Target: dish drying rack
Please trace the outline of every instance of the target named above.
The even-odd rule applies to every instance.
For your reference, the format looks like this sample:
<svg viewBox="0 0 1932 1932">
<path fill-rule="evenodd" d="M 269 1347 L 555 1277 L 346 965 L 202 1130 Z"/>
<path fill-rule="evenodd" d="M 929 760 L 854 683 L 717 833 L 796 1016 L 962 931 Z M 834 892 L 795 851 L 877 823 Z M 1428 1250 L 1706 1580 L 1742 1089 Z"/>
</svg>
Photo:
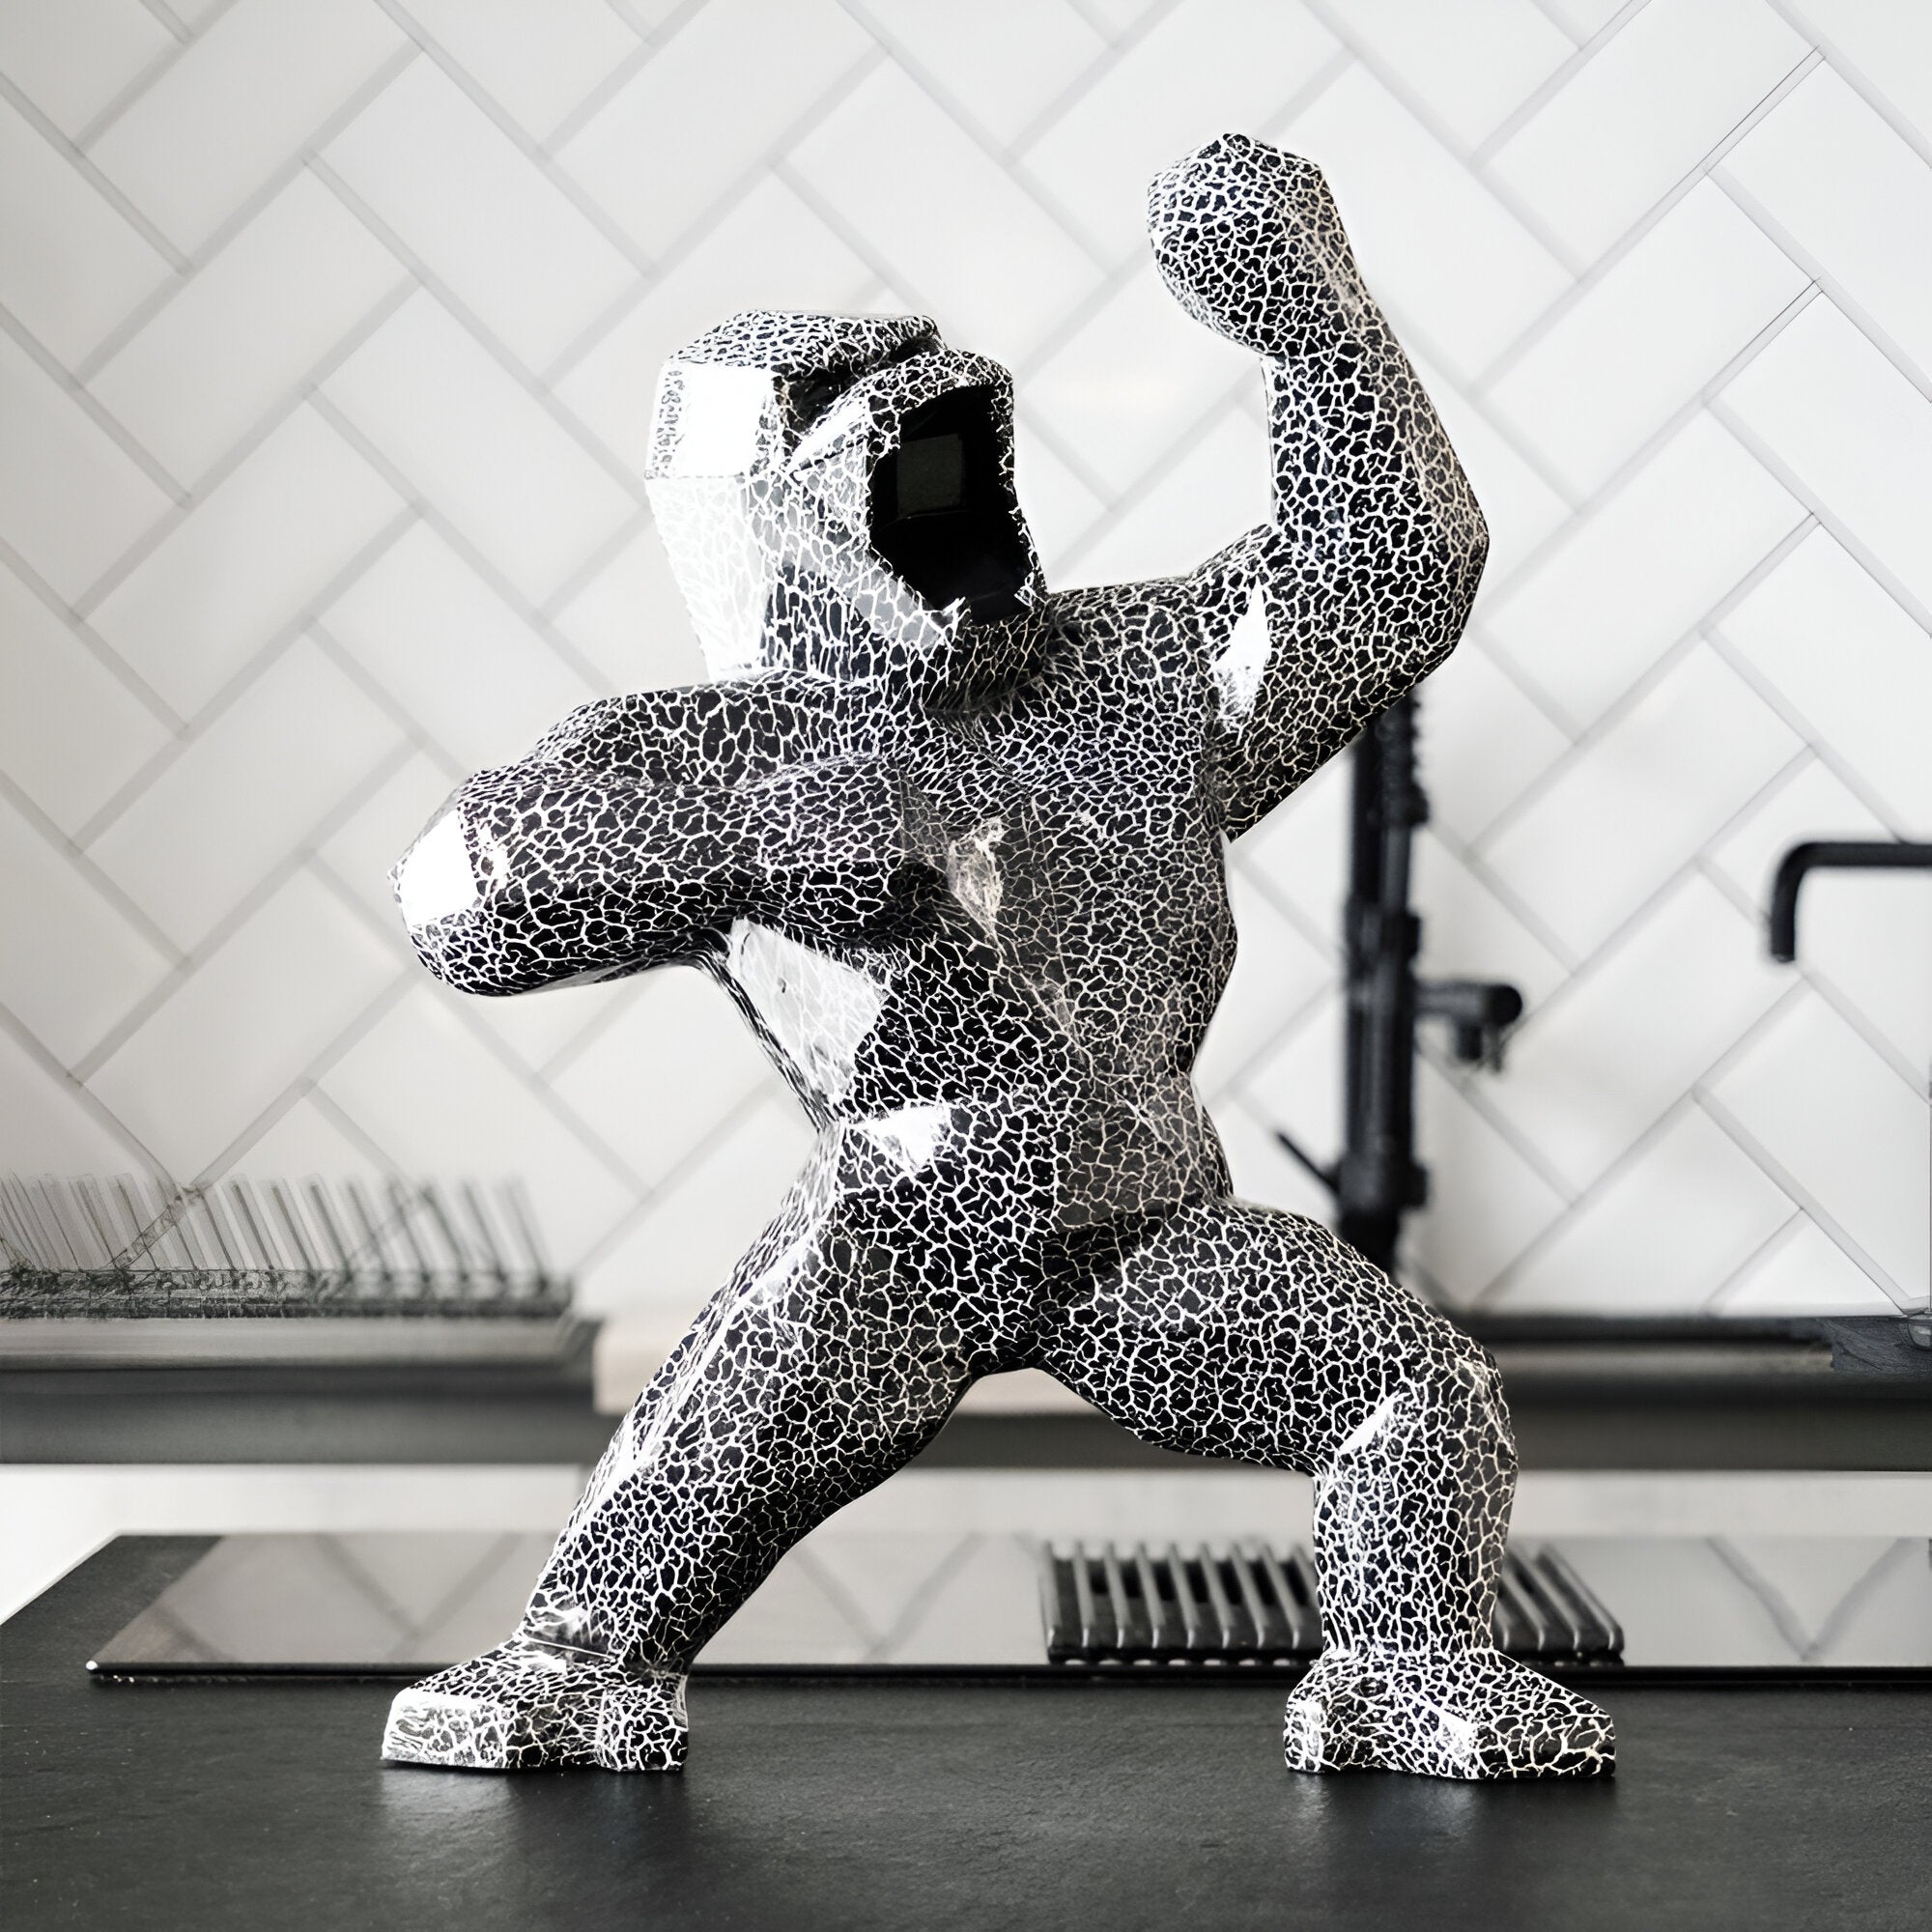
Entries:
<svg viewBox="0 0 1932 1932">
<path fill-rule="evenodd" d="M 451 1318 L 462 1321 L 556 1321 L 570 1315 L 572 1283 L 548 1264 L 523 1190 L 513 1182 L 485 1186 L 469 1181 L 252 1180 L 242 1177 L 186 1188 L 147 1176 L 22 1178 L 0 1176 L 0 1317 L 92 1321 L 166 1318 Z"/>
</svg>

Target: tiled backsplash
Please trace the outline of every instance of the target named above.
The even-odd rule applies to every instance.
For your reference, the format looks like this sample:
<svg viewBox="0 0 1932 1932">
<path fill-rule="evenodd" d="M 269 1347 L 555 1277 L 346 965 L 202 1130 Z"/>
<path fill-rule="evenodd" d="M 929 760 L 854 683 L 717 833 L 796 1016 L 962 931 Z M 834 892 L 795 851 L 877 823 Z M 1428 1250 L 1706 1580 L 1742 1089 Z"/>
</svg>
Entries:
<svg viewBox="0 0 1932 1932">
<path fill-rule="evenodd" d="M 1436 813 L 1418 855 L 1430 970 L 1513 978 L 1531 1003 L 1502 1075 L 1424 1067 L 1421 1131 L 1437 1194 L 1411 1239 L 1411 1269 L 1456 1304 L 1605 1311 L 1882 1309 L 1926 1296 L 1932 892 L 1918 876 L 1823 876 L 1807 887 L 1799 968 L 1766 962 L 1760 914 L 1775 856 L 1798 837 L 1932 834 L 1932 9 L 1891 0 L 18 0 L 0 9 L 0 635 L 6 657 L 0 1166 L 57 1171 L 510 1173 L 523 1176 L 593 1306 L 691 1307 L 719 1281 L 800 1158 L 806 1130 L 723 1000 L 687 974 L 496 1005 L 444 994 L 411 960 L 383 873 L 452 783 L 590 696 L 697 673 L 639 481 L 655 367 L 675 344 L 737 305 L 916 308 L 1017 372 L 1023 492 L 1056 582 L 1180 571 L 1262 517 L 1267 470 L 1255 369 L 1179 316 L 1148 265 L 1139 200 L 1152 171 L 1222 127 L 1244 127 L 1317 158 L 1476 479 L 1495 543 L 1471 639 L 1425 691 L 1425 767 Z M 1243 958 L 1201 1071 L 1245 1193 L 1321 1211 L 1268 1129 L 1333 1148 L 1343 777 L 1332 768 L 1236 852 Z"/>
</svg>

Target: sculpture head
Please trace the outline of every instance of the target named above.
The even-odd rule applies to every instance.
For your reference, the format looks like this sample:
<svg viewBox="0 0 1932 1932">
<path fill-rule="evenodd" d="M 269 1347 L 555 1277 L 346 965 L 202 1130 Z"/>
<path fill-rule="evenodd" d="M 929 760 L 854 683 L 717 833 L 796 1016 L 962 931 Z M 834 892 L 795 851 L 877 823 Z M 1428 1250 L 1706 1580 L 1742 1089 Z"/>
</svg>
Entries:
<svg viewBox="0 0 1932 1932">
<path fill-rule="evenodd" d="M 1010 682 L 1033 658 L 1044 629 L 1044 583 L 1013 490 L 1011 379 L 997 363 L 945 348 L 929 319 L 747 311 L 690 342 L 666 364 L 658 390 L 647 488 L 660 532 L 714 677 L 782 668 L 897 685 L 927 700 L 963 701 Z"/>
</svg>

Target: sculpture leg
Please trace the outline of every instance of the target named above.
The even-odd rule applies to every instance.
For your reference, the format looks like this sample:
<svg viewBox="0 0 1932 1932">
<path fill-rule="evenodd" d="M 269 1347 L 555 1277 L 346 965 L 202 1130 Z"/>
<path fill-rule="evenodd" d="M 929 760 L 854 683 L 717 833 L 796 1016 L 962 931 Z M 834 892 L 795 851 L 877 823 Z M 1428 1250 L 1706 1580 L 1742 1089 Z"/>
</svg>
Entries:
<svg viewBox="0 0 1932 1932">
<path fill-rule="evenodd" d="M 1326 1648 L 1288 1704 L 1286 1748 L 1293 1769 L 1384 1768 L 1463 1777 L 1602 1774 L 1613 1768 L 1613 1727 L 1596 1706 L 1492 1648 L 1489 1625 L 1517 1466 L 1494 1365 L 1479 1348 L 1312 1220 L 1225 1201 L 1196 1204 L 1134 1236 L 1069 1297 L 1041 1364 L 1141 1435 L 1167 1447 L 1300 1469 L 1317 1477 L 1316 1550 Z"/>
<path fill-rule="evenodd" d="M 962 1338 L 960 1316 L 934 1258 L 957 1250 L 936 1242 L 918 1203 L 878 1195 L 827 1199 L 820 1176 L 810 1175 L 646 1389 L 612 1440 L 547 1563 L 520 1630 L 506 1644 L 402 1692 L 391 1711 L 383 1752 L 389 1759 L 497 1770 L 589 1762 L 611 1769 L 680 1769 L 685 1751 L 684 1673 L 690 1662 L 794 1542 L 838 1508 L 881 1481 L 929 1441 L 980 1366 Z"/>
</svg>

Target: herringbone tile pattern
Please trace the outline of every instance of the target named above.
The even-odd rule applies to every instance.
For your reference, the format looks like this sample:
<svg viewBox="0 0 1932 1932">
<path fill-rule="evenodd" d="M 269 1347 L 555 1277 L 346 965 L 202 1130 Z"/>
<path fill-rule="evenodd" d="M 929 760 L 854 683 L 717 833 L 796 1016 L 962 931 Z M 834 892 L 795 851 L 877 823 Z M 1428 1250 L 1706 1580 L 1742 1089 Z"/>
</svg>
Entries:
<svg viewBox="0 0 1932 1932">
<path fill-rule="evenodd" d="M 60 1170 L 517 1172 L 597 1305 L 691 1305 L 719 1279 L 798 1160 L 805 1131 L 722 1002 L 683 975 L 497 1006 L 443 995 L 413 966 L 386 902 L 384 869 L 460 775 L 514 753 L 573 702 L 697 671 L 639 481 L 654 370 L 674 344 L 734 306 L 920 307 L 1019 376 L 1024 494 L 1059 582 L 1181 570 L 1264 515 L 1265 470 L 1255 372 L 1174 310 L 1146 263 L 1139 195 L 1152 170 L 1224 126 L 1245 127 L 1318 158 L 1476 477 L 1496 543 L 1472 639 L 1428 692 L 1427 964 L 1518 979 L 1533 1004 L 1502 1077 L 1425 1069 L 1423 1122 L 1438 1200 L 1416 1230 L 1414 1270 L 1453 1301 L 1580 1310 L 1880 1308 L 1926 1296 L 1932 896 L 1918 878 L 1829 878 L 1809 888 L 1801 969 L 1764 964 L 1757 914 L 1774 856 L 1796 837 L 1931 829 L 1932 10 L 1888 0 L 8 0 L 0 9 L 0 517 L 8 937 L 0 966 L 6 1166 Z M 1238 852 L 1244 958 L 1202 1071 L 1247 1192 L 1319 1209 L 1266 1129 L 1333 1143 L 1341 786 L 1331 771 Z"/>
</svg>

